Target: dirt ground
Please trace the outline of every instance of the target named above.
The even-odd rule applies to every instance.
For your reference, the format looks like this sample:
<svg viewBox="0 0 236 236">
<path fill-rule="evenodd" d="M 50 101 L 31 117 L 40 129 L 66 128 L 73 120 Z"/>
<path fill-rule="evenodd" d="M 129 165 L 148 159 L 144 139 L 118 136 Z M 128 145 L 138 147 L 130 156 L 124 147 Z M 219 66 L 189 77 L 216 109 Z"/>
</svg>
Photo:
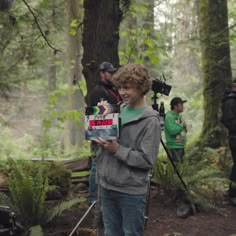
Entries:
<svg viewBox="0 0 236 236">
<path fill-rule="evenodd" d="M 145 230 L 145 236 L 225 236 L 236 235 L 236 226 L 235 222 L 236 218 L 236 208 L 226 204 L 220 214 L 216 210 L 206 211 L 201 211 L 185 219 L 176 218 L 176 209 L 174 203 L 169 204 L 163 203 L 157 193 L 156 188 L 152 188 L 150 201 L 149 216 L 147 226 Z M 86 208 L 76 209 L 73 208 L 57 219 L 53 224 L 46 235 L 49 236 L 69 235 L 69 234 L 80 219 L 83 214 L 86 210 Z M 74 236 L 79 235 L 79 236 L 96 235 L 95 233 L 83 233 L 84 229 L 91 228 L 92 215 L 90 214 L 81 225 L 82 231 L 75 233 Z M 99 236 L 103 236 L 102 232 Z"/>
<path fill-rule="evenodd" d="M 224 206 L 223 211 L 221 211 L 221 214 L 214 210 L 208 211 L 201 211 L 192 216 L 185 219 L 181 219 L 176 217 L 176 210 L 175 206 L 171 204 L 167 206 L 158 200 L 159 199 L 155 189 L 152 191 L 152 195 L 150 205 L 148 225 L 145 231 L 145 236 L 209 236 L 228 236 L 234 234 L 236 235 L 236 226 L 235 222 L 236 218 L 236 208 L 229 205 Z"/>
</svg>

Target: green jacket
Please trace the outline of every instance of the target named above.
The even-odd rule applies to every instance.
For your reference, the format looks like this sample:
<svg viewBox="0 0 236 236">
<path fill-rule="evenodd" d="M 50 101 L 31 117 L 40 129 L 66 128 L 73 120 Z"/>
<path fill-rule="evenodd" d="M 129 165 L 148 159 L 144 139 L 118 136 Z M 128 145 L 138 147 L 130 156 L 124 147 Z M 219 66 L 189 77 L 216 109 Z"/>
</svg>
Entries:
<svg viewBox="0 0 236 236">
<path fill-rule="evenodd" d="M 168 111 L 166 114 L 165 118 L 164 129 L 166 141 L 166 144 L 169 149 L 175 149 L 184 148 L 186 143 L 186 133 L 187 131 L 185 126 L 182 122 L 182 119 L 180 114 L 172 111 Z"/>
</svg>

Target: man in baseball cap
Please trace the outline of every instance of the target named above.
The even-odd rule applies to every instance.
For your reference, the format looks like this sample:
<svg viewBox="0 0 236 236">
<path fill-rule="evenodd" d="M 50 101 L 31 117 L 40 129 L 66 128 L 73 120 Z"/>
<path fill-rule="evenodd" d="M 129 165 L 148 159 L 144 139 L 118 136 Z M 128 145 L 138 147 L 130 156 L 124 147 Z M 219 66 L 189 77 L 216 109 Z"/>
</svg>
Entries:
<svg viewBox="0 0 236 236">
<path fill-rule="evenodd" d="M 90 99 L 90 103 L 89 101 L 90 106 L 97 106 L 99 102 L 103 101 L 107 101 L 110 104 L 116 104 L 121 101 L 121 99 L 117 91 L 111 81 L 112 74 L 117 70 L 113 65 L 112 63 L 105 61 L 98 65 L 98 67 L 99 77 L 97 81 L 97 83 L 91 94 Z M 97 193 L 96 170 L 96 152 L 98 148 L 97 144 L 94 142 L 92 142 L 91 147 L 93 153 L 92 162 L 89 179 L 89 199 L 90 203 L 94 202 L 97 198 Z M 96 209 L 93 223 L 95 227 L 99 227 L 102 223 L 101 224 L 102 220 L 99 203 Z"/>
<path fill-rule="evenodd" d="M 186 134 L 187 130 L 186 125 L 183 119 L 181 114 L 184 110 L 184 106 L 183 105 L 186 101 L 179 97 L 175 97 L 170 101 L 171 110 L 166 113 L 165 120 L 165 127 L 164 132 L 165 130 L 166 143 L 171 155 L 174 162 L 182 161 L 184 154 L 184 149 L 186 142 Z"/>
<path fill-rule="evenodd" d="M 177 106 L 179 104 L 184 104 L 184 103 L 188 101 L 186 100 L 181 99 L 183 98 L 178 97 L 174 97 L 171 101 L 170 103 L 171 107 L 172 110 L 172 107 Z"/>
<path fill-rule="evenodd" d="M 108 72 L 112 73 L 116 71 L 117 69 L 118 68 L 114 68 L 114 66 L 109 62 L 104 61 L 103 63 L 102 61 L 101 65 L 100 63 L 98 67 L 99 71 Z"/>
<path fill-rule="evenodd" d="M 166 140 L 166 144 L 171 155 L 171 157 L 174 163 L 179 163 L 183 161 L 185 151 L 186 139 L 187 127 L 185 122 L 182 117 L 181 113 L 185 110 L 183 105 L 186 101 L 179 97 L 175 97 L 170 101 L 171 110 L 166 113 L 164 125 L 165 136 Z M 177 206 L 177 216 L 181 218 L 185 218 L 192 214 L 192 209 L 190 204 L 185 194 L 182 190 L 178 189 L 177 190 L 176 202 Z"/>
<path fill-rule="evenodd" d="M 117 91 L 111 81 L 112 73 L 113 73 L 117 70 L 112 64 L 112 63 L 105 61 L 98 65 L 98 67 L 99 77 L 96 85 L 91 93 L 89 105 L 92 106 L 97 106 L 99 102 L 103 101 L 107 101 L 110 104 L 115 104 L 120 103 L 121 99 Z M 96 172 L 96 158 L 95 154 L 98 148 L 97 144 L 94 142 L 92 142 L 92 151 L 94 154 L 92 160 L 92 164 L 90 172 L 89 181 L 89 199 L 90 203 L 91 203 L 97 199 L 97 193 Z M 95 221 L 98 221 L 94 224 L 98 224 L 96 223 L 100 221 L 98 213 L 96 217 L 95 215 Z"/>
</svg>

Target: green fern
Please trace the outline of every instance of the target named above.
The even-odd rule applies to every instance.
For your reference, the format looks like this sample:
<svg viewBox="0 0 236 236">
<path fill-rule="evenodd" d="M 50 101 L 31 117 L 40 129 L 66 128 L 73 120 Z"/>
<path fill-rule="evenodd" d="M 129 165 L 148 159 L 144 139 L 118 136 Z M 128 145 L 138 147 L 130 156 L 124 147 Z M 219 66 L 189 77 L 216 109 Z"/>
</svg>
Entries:
<svg viewBox="0 0 236 236">
<path fill-rule="evenodd" d="M 13 204 L 18 211 L 23 224 L 29 229 L 30 235 L 35 236 L 39 236 L 43 235 L 43 231 L 42 227 L 47 223 L 53 220 L 57 216 L 58 216 L 65 210 L 70 208 L 76 204 L 84 202 L 86 200 L 83 198 L 77 198 L 67 201 L 62 202 L 53 208 L 48 210 L 45 201 L 47 192 L 50 188 L 48 183 L 48 179 L 47 175 L 48 171 L 43 165 L 39 165 L 36 169 L 31 170 L 29 164 L 24 162 L 16 162 L 10 159 L 9 164 L 9 168 L 10 172 L 9 177 L 9 189 L 13 200 Z M 9 203 L 9 199 L 4 195 L 0 195 L 0 196 L 4 201 Z M 56 186 L 52 186 L 53 188 Z"/>
<path fill-rule="evenodd" d="M 219 170 L 215 164 L 210 164 L 208 159 L 203 159 L 196 162 L 189 161 L 186 157 L 184 162 L 177 165 L 177 168 L 182 178 L 187 186 L 188 191 L 186 194 L 188 199 L 193 203 L 197 203 L 204 208 L 216 208 L 216 197 L 212 197 L 213 192 L 218 190 L 223 192 L 222 185 L 223 187 L 228 180 L 223 177 L 223 173 Z M 159 159 L 154 169 L 154 176 L 156 181 L 168 195 L 169 190 L 172 189 L 172 192 L 180 188 L 186 191 L 184 187 L 176 174 L 174 169 L 172 165 L 169 160 L 165 160 Z"/>
<path fill-rule="evenodd" d="M 61 203 L 56 206 L 48 212 L 47 222 L 49 222 L 53 220 L 56 216 L 60 216 L 62 212 L 68 209 L 69 209 L 76 204 L 81 203 L 86 201 L 86 199 L 84 198 L 77 198 L 67 201 Z"/>
<path fill-rule="evenodd" d="M 0 192 L 0 205 L 4 205 L 9 207 L 13 209 L 14 209 L 14 205 L 13 205 L 12 201 L 9 196 L 2 192 Z"/>
<path fill-rule="evenodd" d="M 13 161 L 12 160 L 10 164 L 13 171 L 9 174 L 9 187 L 14 204 L 16 206 L 26 225 L 35 225 L 41 223 L 41 219 L 42 219 L 45 212 L 44 206 L 44 202 L 46 197 L 46 195 L 48 188 L 48 179 L 42 169 L 39 169 L 36 175 L 33 177 L 29 172 L 25 171 L 23 167 L 19 164 Z"/>
</svg>

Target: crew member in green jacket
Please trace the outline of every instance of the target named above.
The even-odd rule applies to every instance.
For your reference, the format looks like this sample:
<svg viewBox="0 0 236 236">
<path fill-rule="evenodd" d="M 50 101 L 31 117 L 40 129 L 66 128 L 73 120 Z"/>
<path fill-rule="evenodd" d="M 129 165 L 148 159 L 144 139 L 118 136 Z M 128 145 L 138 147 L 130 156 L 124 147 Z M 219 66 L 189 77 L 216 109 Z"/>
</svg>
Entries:
<svg viewBox="0 0 236 236">
<path fill-rule="evenodd" d="M 166 144 L 171 154 L 172 159 L 175 163 L 179 161 L 182 161 L 184 156 L 184 150 L 186 143 L 186 138 L 187 128 L 186 124 L 181 115 L 184 109 L 184 104 L 187 100 L 183 100 L 179 97 L 175 97 L 170 101 L 171 110 L 166 113 L 164 127 L 166 142 Z"/>
<path fill-rule="evenodd" d="M 187 100 L 183 100 L 179 97 L 175 97 L 170 101 L 171 111 L 166 112 L 164 127 L 166 142 L 166 144 L 171 155 L 172 159 L 175 163 L 182 162 L 184 155 L 184 149 L 186 144 L 186 140 L 187 126 L 181 115 L 184 109 L 184 104 Z M 177 216 L 181 218 L 185 218 L 192 214 L 192 209 L 190 203 L 187 198 L 186 194 L 182 190 L 178 188 L 176 194 Z"/>
</svg>

